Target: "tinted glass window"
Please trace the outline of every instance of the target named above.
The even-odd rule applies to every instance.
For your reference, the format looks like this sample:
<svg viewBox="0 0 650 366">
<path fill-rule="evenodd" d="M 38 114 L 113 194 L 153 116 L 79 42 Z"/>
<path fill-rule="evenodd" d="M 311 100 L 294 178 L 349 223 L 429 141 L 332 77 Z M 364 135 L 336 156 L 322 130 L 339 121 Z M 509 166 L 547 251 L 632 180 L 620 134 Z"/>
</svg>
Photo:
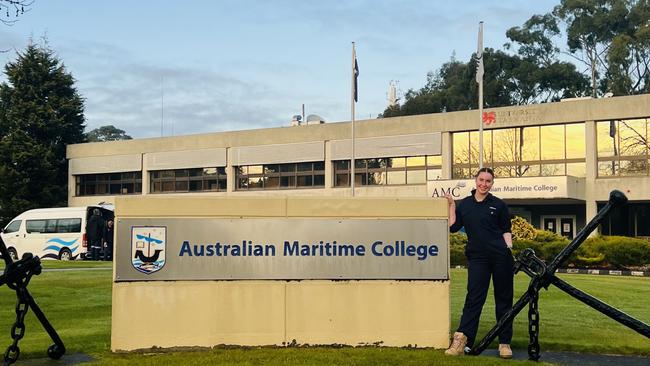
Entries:
<svg viewBox="0 0 650 366">
<path fill-rule="evenodd" d="M 57 226 L 57 232 L 62 233 L 77 233 L 81 232 L 81 218 L 69 218 L 67 219 L 58 219 Z"/>
<path fill-rule="evenodd" d="M 17 232 L 20 228 L 22 221 L 20 220 L 15 220 L 8 225 L 5 230 L 5 233 L 8 233 Z"/>
<path fill-rule="evenodd" d="M 57 232 L 56 228 L 57 220 L 55 219 L 47 219 L 46 222 L 45 226 L 44 233 L 55 233 Z"/>
<path fill-rule="evenodd" d="M 40 233 L 44 232 L 46 224 L 46 220 L 27 220 L 26 223 L 26 229 L 27 233 Z"/>
</svg>

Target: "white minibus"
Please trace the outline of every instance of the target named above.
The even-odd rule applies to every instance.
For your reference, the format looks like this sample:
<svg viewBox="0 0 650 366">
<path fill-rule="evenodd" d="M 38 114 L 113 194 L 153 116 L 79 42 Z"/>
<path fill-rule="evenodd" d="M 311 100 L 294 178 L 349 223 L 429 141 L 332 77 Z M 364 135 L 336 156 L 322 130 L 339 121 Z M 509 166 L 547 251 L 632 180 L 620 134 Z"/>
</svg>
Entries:
<svg viewBox="0 0 650 366">
<path fill-rule="evenodd" d="M 86 223 L 94 209 L 99 209 L 104 220 L 112 219 L 114 215 L 113 205 L 99 205 L 93 206 L 35 209 L 26 211 L 15 218 L 3 229 L 1 235 L 9 253 L 15 260 L 21 258 L 23 254 L 29 252 L 43 259 L 73 260 L 85 258 L 87 250 Z"/>
</svg>

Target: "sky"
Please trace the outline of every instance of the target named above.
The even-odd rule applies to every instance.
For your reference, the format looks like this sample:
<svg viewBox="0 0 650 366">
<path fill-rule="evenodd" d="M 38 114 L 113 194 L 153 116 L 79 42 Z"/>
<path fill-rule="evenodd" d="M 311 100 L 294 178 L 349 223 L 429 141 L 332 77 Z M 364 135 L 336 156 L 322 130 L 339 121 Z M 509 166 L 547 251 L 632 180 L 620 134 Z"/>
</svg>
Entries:
<svg viewBox="0 0 650 366">
<path fill-rule="evenodd" d="M 505 33 L 510 27 L 520 26 L 533 15 L 549 12 L 560 0 L 498 0 L 473 1 L 405 0 L 398 1 L 378 0 L 203 0 L 130 0 L 93 1 L 83 0 L 35 0 L 30 9 L 11 26 L 0 25 L 0 54 L 0 67 L 16 59 L 16 52 L 23 50 L 30 41 L 41 43 L 43 38 L 76 80 L 76 87 L 85 101 L 86 131 L 105 125 L 114 125 L 135 138 L 153 137 L 288 126 L 293 115 L 299 114 L 304 103 L 306 115 L 317 114 L 328 122 L 349 121 L 351 117 L 351 63 L 352 41 L 356 43 L 359 71 L 359 100 L 356 106 L 356 119 L 374 118 L 386 108 L 389 82 L 396 79 L 402 93 L 425 86 L 427 73 L 436 70 L 453 57 L 465 63 L 476 50 L 479 21 L 484 21 L 484 46 L 501 50 L 507 41 Z M 7 81 L 3 73 L 0 82 Z"/>
</svg>

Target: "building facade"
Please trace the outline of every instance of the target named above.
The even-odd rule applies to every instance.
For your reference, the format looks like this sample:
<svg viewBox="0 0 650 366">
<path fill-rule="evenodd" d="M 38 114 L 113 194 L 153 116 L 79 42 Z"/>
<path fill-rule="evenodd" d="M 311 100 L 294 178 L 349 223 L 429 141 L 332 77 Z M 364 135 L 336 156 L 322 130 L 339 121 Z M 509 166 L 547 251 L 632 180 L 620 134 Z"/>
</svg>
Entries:
<svg viewBox="0 0 650 366">
<path fill-rule="evenodd" d="M 584 99 L 537 105 L 484 109 L 483 155 L 484 166 L 494 167 L 496 178 L 493 193 L 507 201 L 513 214 L 524 217 L 535 226 L 573 237 L 607 200 L 611 189 L 619 189 L 629 197 L 630 204 L 616 211 L 601 227 L 602 234 L 650 237 L 650 151 L 648 141 L 650 126 L 650 94 L 600 99 Z M 351 196 L 350 180 L 352 147 L 350 122 L 323 124 L 72 145 L 67 148 L 69 163 L 69 206 L 113 202 L 118 195 L 202 196 L 289 195 Z M 473 185 L 472 176 L 479 166 L 479 111 L 463 111 L 414 116 L 355 121 L 355 196 L 437 197 L 448 191 L 459 199 L 469 194 Z"/>
</svg>

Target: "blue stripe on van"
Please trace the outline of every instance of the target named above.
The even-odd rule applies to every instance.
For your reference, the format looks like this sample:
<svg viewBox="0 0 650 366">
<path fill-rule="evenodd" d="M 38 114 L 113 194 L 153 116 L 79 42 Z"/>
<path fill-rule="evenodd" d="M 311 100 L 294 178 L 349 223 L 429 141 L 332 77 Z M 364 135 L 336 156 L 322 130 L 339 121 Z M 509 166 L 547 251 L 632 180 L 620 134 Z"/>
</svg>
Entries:
<svg viewBox="0 0 650 366">
<path fill-rule="evenodd" d="M 65 241 L 59 238 L 52 238 L 45 243 L 48 243 L 53 242 L 58 244 L 62 246 L 70 246 L 74 244 L 78 239 L 75 239 L 71 241 Z"/>
</svg>

